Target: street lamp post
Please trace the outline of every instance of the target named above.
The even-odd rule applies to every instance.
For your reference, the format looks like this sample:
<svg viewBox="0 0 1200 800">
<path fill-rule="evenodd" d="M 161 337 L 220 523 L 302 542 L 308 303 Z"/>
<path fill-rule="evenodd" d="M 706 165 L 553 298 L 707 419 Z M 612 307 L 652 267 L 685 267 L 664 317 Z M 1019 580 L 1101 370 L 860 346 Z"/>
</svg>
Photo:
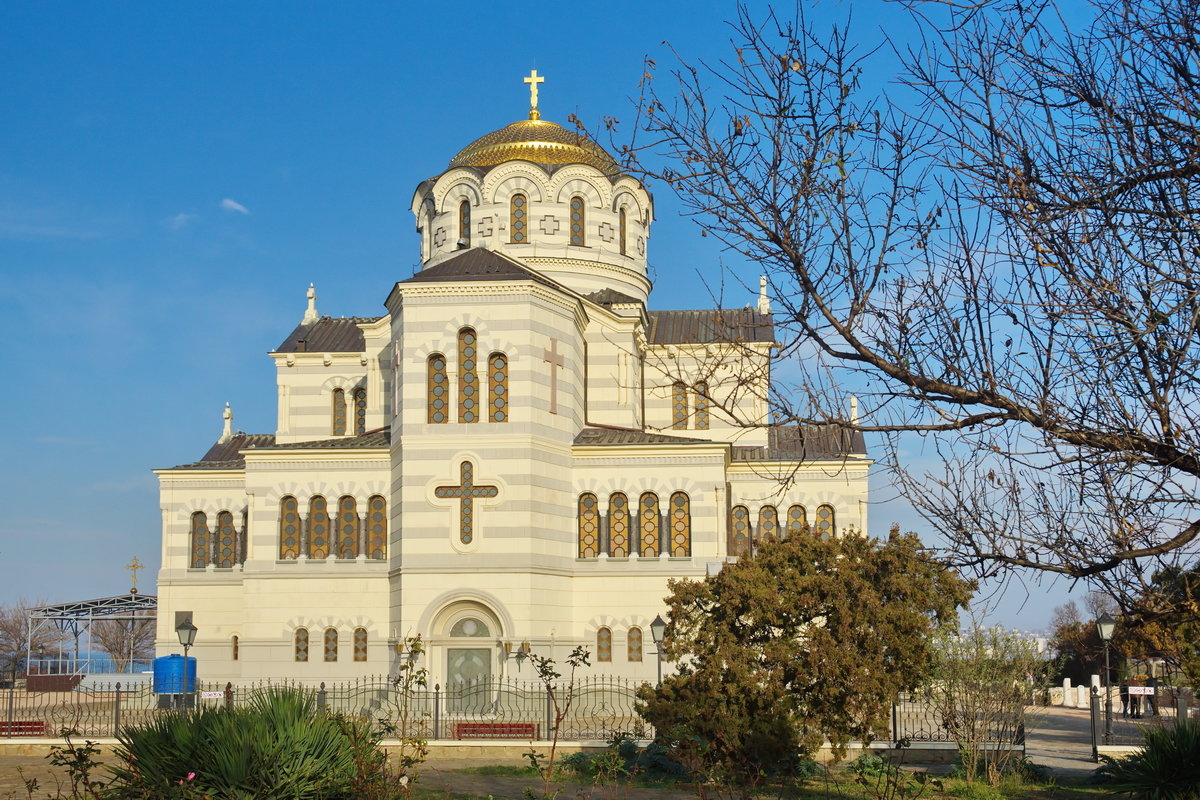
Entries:
<svg viewBox="0 0 1200 800">
<path fill-rule="evenodd" d="M 661 686 L 662 676 L 662 644 L 664 640 L 667 623 L 659 614 L 651 623 L 650 627 L 653 640 L 656 646 L 657 666 L 657 685 Z"/>
<path fill-rule="evenodd" d="M 188 701 L 189 687 L 194 680 L 194 670 L 189 677 L 188 651 L 195 641 L 197 629 L 188 617 L 182 621 L 175 629 L 184 651 L 184 701 L 185 707 L 191 706 Z"/>
<path fill-rule="evenodd" d="M 1104 740 L 1106 745 L 1111 744 L 1112 732 L 1112 699 L 1110 687 L 1111 679 L 1111 671 L 1109 659 L 1109 643 L 1112 638 L 1117 620 L 1105 611 L 1096 621 L 1097 632 L 1104 646 L 1104 656 L 1105 672 L 1103 684 L 1105 692 L 1105 727 Z"/>
</svg>

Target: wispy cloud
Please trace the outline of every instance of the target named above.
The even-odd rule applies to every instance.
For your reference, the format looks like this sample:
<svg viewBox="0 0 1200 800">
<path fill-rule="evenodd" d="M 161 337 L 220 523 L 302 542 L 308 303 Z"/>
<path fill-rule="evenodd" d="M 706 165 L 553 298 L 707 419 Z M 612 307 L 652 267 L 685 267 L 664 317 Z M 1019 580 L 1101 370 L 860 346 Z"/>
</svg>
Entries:
<svg viewBox="0 0 1200 800">
<path fill-rule="evenodd" d="M 196 219 L 198 215 L 181 212 L 166 220 L 167 226 L 174 231 L 179 231 L 189 224 L 192 220 Z"/>
<path fill-rule="evenodd" d="M 225 198 L 220 202 L 219 207 L 224 210 L 236 212 L 245 215 L 249 215 L 250 211 L 245 206 L 230 198 Z"/>
</svg>

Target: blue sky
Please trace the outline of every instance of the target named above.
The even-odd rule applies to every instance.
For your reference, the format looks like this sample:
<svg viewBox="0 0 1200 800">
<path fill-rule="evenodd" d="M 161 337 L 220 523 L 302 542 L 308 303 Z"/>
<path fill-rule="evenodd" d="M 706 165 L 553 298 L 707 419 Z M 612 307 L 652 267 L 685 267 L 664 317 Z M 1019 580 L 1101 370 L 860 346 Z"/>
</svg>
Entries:
<svg viewBox="0 0 1200 800">
<path fill-rule="evenodd" d="M 195 460 L 220 433 L 223 404 L 231 401 L 239 429 L 270 433 L 276 424 L 272 364 L 266 356 L 300 320 L 309 282 L 316 283 L 323 314 L 379 315 L 390 284 L 411 274 L 419 253 L 409 202 L 417 182 L 441 171 L 452 156 L 474 138 L 526 115 L 529 93 L 520 79 L 534 67 L 547 78 L 540 91 L 544 118 L 563 123 L 571 112 L 592 126 L 605 114 L 628 120 L 646 54 L 668 66 L 667 42 L 686 55 L 717 60 L 730 51 L 725 20 L 735 13 L 732 1 L 589 4 L 211 3 L 8 3 L 0 7 L 0 334 L 4 340 L 0 477 L 8 501 L 0 522 L 0 604 L 18 598 L 54 601 L 118 594 L 129 588 L 123 565 L 133 556 L 157 569 L 161 526 L 153 468 Z M 658 308 L 704 307 L 711 303 L 704 281 L 719 285 L 723 266 L 750 280 L 756 273 L 699 237 L 665 190 L 660 190 L 650 259 L 659 287 L 651 301 Z M 1046 597 L 1024 603 L 1024 591 L 1008 592 L 994 618 L 1028 629 L 1043 626 L 1063 592 Z M 898 5 L 872 0 L 853 9 L 864 42 L 905 24 Z M 893 518 L 920 532 L 920 521 L 881 484 L 871 514 L 873 532 L 883 533 Z M 818 16 L 841 19 L 851 6 L 831 2 L 817 7 Z M 727 280 L 727 301 L 739 305 L 750 300 Z"/>
</svg>

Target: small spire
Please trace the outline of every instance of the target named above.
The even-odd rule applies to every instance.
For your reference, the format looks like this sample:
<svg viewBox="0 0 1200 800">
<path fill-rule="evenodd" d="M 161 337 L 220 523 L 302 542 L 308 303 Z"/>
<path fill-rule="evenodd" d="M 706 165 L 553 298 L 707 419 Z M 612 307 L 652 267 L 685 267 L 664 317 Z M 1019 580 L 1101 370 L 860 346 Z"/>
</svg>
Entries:
<svg viewBox="0 0 1200 800">
<path fill-rule="evenodd" d="M 233 415 L 230 404 L 227 402 L 222 416 L 224 421 L 223 432 L 217 443 L 224 443 L 230 440 L 233 435 L 232 425 Z"/>
<path fill-rule="evenodd" d="M 313 284 L 311 282 L 306 294 L 308 303 L 306 311 L 301 324 L 310 324 L 319 320 L 319 315 L 316 306 L 316 292 Z"/>
<path fill-rule="evenodd" d="M 858 404 L 858 397 L 852 395 L 850 398 L 850 420 L 851 424 L 858 424 L 859 419 Z"/>
<path fill-rule="evenodd" d="M 757 308 L 758 312 L 765 315 L 770 313 L 771 309 L 770 300 L 767 294 L 767 285 L 768 283 L 766 275 L 760 276 L 760 290 Z"/>
</svg>

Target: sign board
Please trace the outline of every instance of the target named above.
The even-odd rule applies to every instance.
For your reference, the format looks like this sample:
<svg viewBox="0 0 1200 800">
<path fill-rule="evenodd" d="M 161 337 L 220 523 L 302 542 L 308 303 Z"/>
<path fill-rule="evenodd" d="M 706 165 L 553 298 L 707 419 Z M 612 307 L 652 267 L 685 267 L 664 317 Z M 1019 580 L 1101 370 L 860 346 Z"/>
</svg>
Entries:
<svg viewBox="0 0 1200 800">
<path fill-rule="evenodd" d="M 1155 695 L 1155 687 L 1145 686 L 1131 686 L 1127 688 L 1130 696 L 1151 696 Z"/>
<path fill-rule="evenodd" d="M 224 691 L 204 691 L 200 693 L 202 699 L 222 699 L 226 696 Z"/>
</svg>

